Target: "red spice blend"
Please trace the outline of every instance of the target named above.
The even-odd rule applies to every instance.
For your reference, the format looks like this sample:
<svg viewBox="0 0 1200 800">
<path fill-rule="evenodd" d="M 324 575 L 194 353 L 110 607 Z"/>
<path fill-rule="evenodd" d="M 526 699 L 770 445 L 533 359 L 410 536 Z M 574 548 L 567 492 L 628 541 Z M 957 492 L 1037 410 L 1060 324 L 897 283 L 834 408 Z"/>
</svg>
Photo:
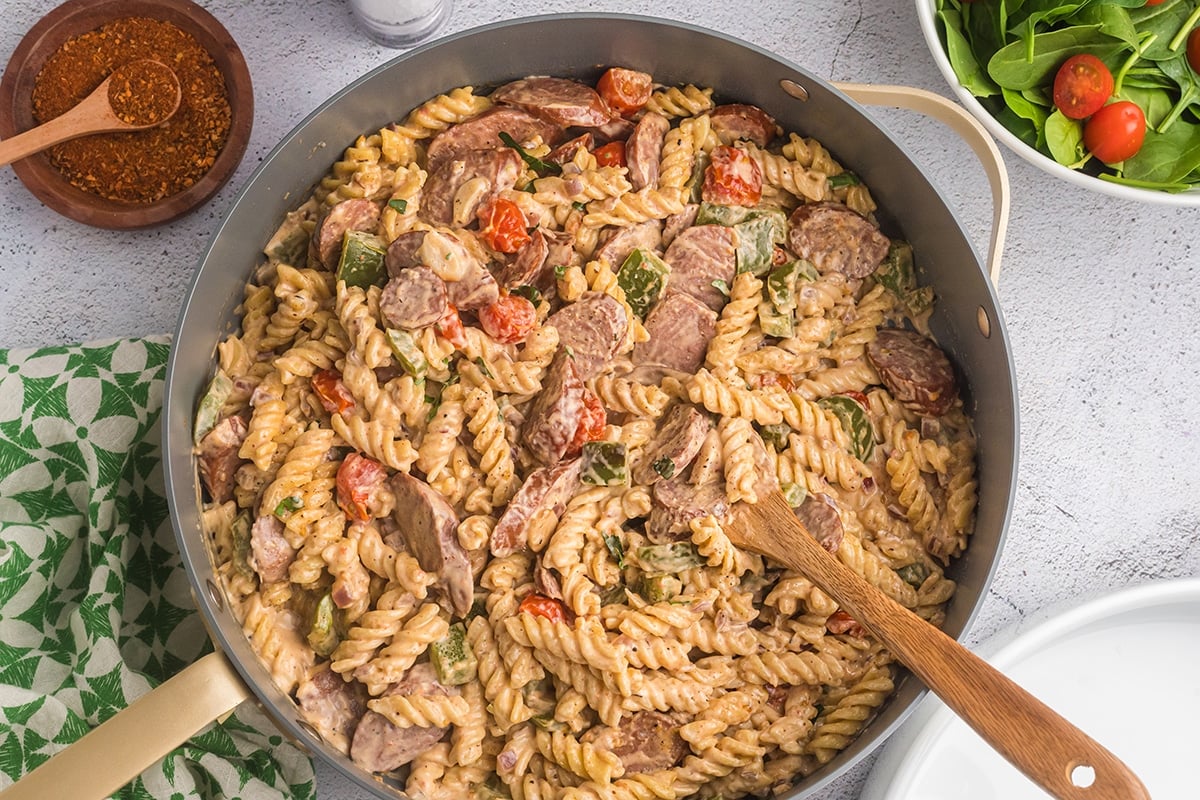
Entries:
<svg viewBox="0 0 1200 800">
<path fill-rule="evenodd" d="M 54 118 L 78 104 L 117 68 L 137 59 L 153 59 L 170 67 L 179 79 L 182 95 L 179 110 L 162 126 L 136 132 L 98 134 L 67 141 L 48 150 L 50 161 L 76 187 L 111 200 L 139 204 L 151 203 L 189 188 L 210 169 L 226 141 L 231 126 L 231 112 L 223 78 L 209 53 L 188 33 L 169 22 L 139 17 L 119 19 L 67 41 L 49 59 L 36 77 L 33 94 L 33 113 L 39 124 Z"/>
</svg>

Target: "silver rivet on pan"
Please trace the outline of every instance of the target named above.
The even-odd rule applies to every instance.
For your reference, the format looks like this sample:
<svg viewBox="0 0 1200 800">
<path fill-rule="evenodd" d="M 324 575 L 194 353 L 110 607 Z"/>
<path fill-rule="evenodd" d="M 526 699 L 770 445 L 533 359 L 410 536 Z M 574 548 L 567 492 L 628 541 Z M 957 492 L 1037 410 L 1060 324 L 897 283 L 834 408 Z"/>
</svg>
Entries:
<svg viewBox="0 0 1200 800">
<path fill-rule="evenodd" d="M 223 594 L 212 580 L 208 578 L 206 585 L 210 600 L 217 610 L 223 610 Z"/>
<path fill-rule="evenodd" d="M 977 311 L 977 324 L 980 331 L 984 338 L 990 338 L 990 319 L 985 309 L 981 305 Z"/>
<path fill-rule="evenodd" d="M 790 79 L 780 79 L 780 85 L 784 92 L 796 99 L 806 102 L 809 98 L 809 94 L 806 88 L 798 83 Z"/>
</svg>

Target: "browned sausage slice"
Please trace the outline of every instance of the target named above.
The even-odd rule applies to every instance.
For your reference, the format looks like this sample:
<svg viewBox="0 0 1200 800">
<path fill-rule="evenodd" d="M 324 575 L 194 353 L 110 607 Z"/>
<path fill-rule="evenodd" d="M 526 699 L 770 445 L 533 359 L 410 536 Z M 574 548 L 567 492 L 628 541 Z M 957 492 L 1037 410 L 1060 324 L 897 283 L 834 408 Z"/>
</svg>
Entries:
<svg viewBox="0 0 1200 800">
<path fill-rule="evenodd" d="M 476 263 L 459 281 L 446 281 L 448 301 L 460 310 L 479 310 L 496 302 L 499 297 L 499 285 L 488 269 L 481 264 Z"/>
<path fill-rule="evenodd" d="M 476 117 L 452 126 L 433 137 L 427 148 L 428 169 L 430 173 L 437 171 L 443 164 L 454 160 L 470 150 L 490 150 L 505 146 L 499 135 L 503 131 L 519 143 L 527 143 L 539 137 L 546 144 L 553 146 L 562 142 L 566 135 L 563 127 L 516 108 L 494 108 Z"/>
<path fill-rule="evenodd" d="M 808 531 L 827 551 L 836 554 L 844 536 L 844 527 L 833 501 L 826 494 L 807 496 L 804 501 L 794 512 L 797 517 Z"/>
<path fill-rule="evenodd" d="M 661 230 L 662 224 L 659 220 L 653 219 L 639 223 L 607 229 L 602 232 L 598 246 L 593 255 L 593 259 L 606 261 L 614 271 L 618 271 L 628 256 L 636 249 L 655 251 L 661 246 Z"/>
<path fill-rule="evenodd" d="M 678 765 L 690 750 L 679 733 L 679 724 L 669 716 L 655 711 L 640 711 L 623 719 L 618 727 L 595 726 L 582 736 L 581 740 L 595 747 L 612 752 L 620 758 L 626 774 L 653 772 L 672 768 Z"/>
<path fill-rule="evenodd" d="M 426 266 L 416 266 L 404 270 L 386 284 L 380 298 L 380 314 L 389 327 L 416 329 L 434 324 L 445 314 L 447 305 L 447 283 Z"/>
<path fill-rule="evenodd" d="M 533 285 L 545 266 L 549 250 L 547 239 L 540 226 L 530 232 L 530 238 L 513 257 L 498 270 L 497 279 L 505 288 L 511 289 L 524 285 Z"/>
<path fill-rule="evenodd" d="M 423 230 L 403 232 L 395 238 L 388 247 L 385 256 L 385 264 L 389 277 L 397 277 L 403 270 L 420 265 L 419 251 L 424 241 L 427 232 Z"/>
<path fill-rule="evenodd" d="M 355 764 L 371 772 L 389 772 L 409 763 L 440 741 L 447 732 L 449 728 L 421 727 L 399 728 L 378 712 L 368 710 L 363 716 L 355 730 L 350 749 L 350 755 Z"/>
<path fill-rule="evenodd" d="M 576 370 L 574 360 L 561 345 L 543 380 L 542 390 L 533 402 L 522 430 L 523 439 L 533 456 L 542 463 L 552 465 L 562 460 L 572 442 L 582 414 L 584 385 Z"/>
<path fill-rule="evenodd" d="M 641 485 L 651 485 L 662 479 L 681 475 L 695 457 L 704 441 L 710 426 L 709 418 L 693 406 L 680 404 L 674 407 L 668 413 L 656 438 L 643 451 L 642 458 L 633 473 L 634 480 Z"/>
<path fill-rule="evenodd" d="M 284 527 L 282 522 L 270 512 L 257 518 L 251 528 L 250 547 L 250 565 L 256 571 L 263 582 L 268 583 L 285 580 L 288 576 L 288 569 L 297 554 L 283 535 Z"/>
<path fill-rule="evenodd" d="M 867 219 L 846 206 L 836 203 L 816 203 L 799 206 L 791 215 L 788 236 L 789 248 L 802 258 L 811 262 L 822 273 L 836 271 L 850 278 L 862 278 L 874 272 L 888 252 L 891 242 Z"/>
<path fill-rule="evenodd" d="M 397 473 L 388 481 L 397 501 L 393 514 L 401 529 L 409 549 L 417 559 L 422 569 L 438 576 L 455 614 L 465 617 L 473 602 L 473 577 L 467 554 L 458 541 L 457 528 L 459 521 L 453 509 L 444 498 L 423 481 L 405 473 Z"/>
<path fill-rule="evenodd" d="M 897 399 L 923 413 L 937 416 L 946 413 L 959 395 L 953 367 L 943 351 L 929 339 L 915 332 L 901 329 L 883 329 L 878 332 L 874 341 L 868 345 L 867 356 L 886 386 Z"/>
<path fill-rule="evenodd" d="M 664 255 L 664 260 L 671 266 L 670 285 L 672 290 L 688 294 L 714 311 L 718 311 L 725 305 L 726 296 L 714 285 L 714 281 L 721 281 L 727 287 L 732 285 L 736 271 L 736 253 L 733 229 L 722 225 L 700 225 L 685 229 L 674 238 Z"/>
<path fill-rule="evenodd" d="M 654 483 L 652 491 L 653 504 L 646 528 L 648 537 L 656 543 L 690 538 L 689 524 L 694 519 L 700 519 L 711 514 L 722 520 L 729 515 L 729 504 L 723 482 L 713 481 L 698 485 L 689 484 L 682 475 Z"/>
<path fill-rule="evenodd" d="M 647 315 L 644 325 L 650 338 L 635 344 L 632 356 L 633 363 L 641 367 L 662 367 L 676 372 L 693 373 L 703 364 L 709 343 L 715 334 L 717 313 L 691 296 L 682 292 L 668 291 Z"/>
<path fill-rule="evenodd" d="M 659 164 L 664 141 L 671 123 L 659 113 L 647 112 L 637 123 L 626 144 L 626 157 L 629 179 L 635 191 L 650 187 L 657 188 L 659 175 Z"/>
<path fill-rule="evenodd" d="M 542 509 L 549 509 L 559 515 L 580 485 L 581 459 L 574 459 L 551 467 L 538 468 L 531 473 L 514 496 L 498 520 L 490 536 L 490 548 L 493 555 L 500 557 L 510 555 L 524 548 L 527 542 L 527 525 L 534 515 Z"/>
<path fill-rule="evenodd" d="M 200 476 L 214 503 L 224 503 L 233 498 L 235 472 L 241 462 L 238 451 L 249 430 L 246 421 L 240 416 L 231 416 L 220 421 L 201 441 L 198 456 Z"/>
<path fill-rule="evenodd" d="M 297 702 L 306 720 L 328 738 L 347 745 L 366 708 L 363 696 L 357 689 L 362 685 L 349 682 L 326 666 L 300 681 L 296 694 Z"/>
<path fill-rule="evenodd" d="M 318 224 L 311 239 L 311 244 L 320 263 L 328 270 L 335 270 L 339 263 L 344 236 L 347 231 L 374 231 L 378 224 L 382 209 L 373 201 L 361 198 L 352 198 L 334 205 Z"/>
<path fill-rule="evenodd" d="M 511 147 L 492 150 L 477 150 L 464 153 L 452 160 L 444 161 L 438 169 L 431 172 L 422 193 L 422 203 L 418 213 L 419 218 L 428 223 L 447 226 L 454 222 L 456 212 L 455 203 L 460 190 L 470 181 L 480 177 L 485 183 L 483 189 L 472 194 L 469 205 L 460 210 L 460 216 L 472 221 L 477 208 L 501 191 L 512 188 L 523 170 L 524 162 Z"/>
<path fill-rule="evenodd" d="M 611 121 L 616 116 L 593 88 L 577 81 L 554 77 L 533 77 L 518 80 L 504 85 L 495 90 L 490 97 L 496 103 L 515 107 L 562 126 L 600 127 Z"/>
<path fill-rule="evenodd" d="M 682 231 L 694 225 L 699 209 L 699 203 L 690 203 L 685 206 L 683 211 L 670 215 L 663 221 L 662 240 L 662 246 L 668 247 Z"/>
<path fill-rule="evenodd" d="M 739 140 L 749 140 L 761 147 L 765 147 L 779 134 L 775 120 L 764 111 L 756 106 L 748 104 L 727 104 L 718 106 L 709 113 L 712 129 L 724 145 Z"/>
<path fill-rule="evenodd" d="M 550 152 L 543 160 L 560 165 L 572 162 L 580 149 L 591 151 L 595 145 L 595 137 L 590 131 L 567 141 Z"/>
<path fill-rule="evenodd" d="M 569 347 L 574 355 L 575 368 L 581 380 L 588 380 L 601 372 L 612 359 L 625 340 L 629 330 L 628 320 L 621 304 L 608 294 L 596 292 L 586 292 L 576 302 L 566 305 L 547 319 L 546 324 L 558 329 L 560 346 Z"/>
</svg>

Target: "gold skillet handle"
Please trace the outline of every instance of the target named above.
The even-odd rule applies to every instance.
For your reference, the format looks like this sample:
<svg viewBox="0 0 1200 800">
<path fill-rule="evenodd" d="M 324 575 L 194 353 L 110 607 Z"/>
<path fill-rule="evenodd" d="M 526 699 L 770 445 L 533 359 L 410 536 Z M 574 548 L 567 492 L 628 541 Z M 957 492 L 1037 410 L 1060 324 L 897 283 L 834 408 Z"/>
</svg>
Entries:
<svg viewBox="0 0 1200 800">
<path fill-rule="evenodd" d="M 1008 223 L 1010 203 L 1010 191 L 1007 171 L 996 143 L 980 122 L 962 107 L 938 94 L 926 90 L 903 86 L 834 82 L 834 86 L 858 102 L 863 104 L 907 109 L 935 118 L 949 127 L 968 143 L 978 158 L 987 176 L 993 195 L 992 237 L 987 261 L 992 284 L 998 285 L 1002 254 Z"/>
<path fill-rule="evenodd" d="M 249 690 L 223 653 L 218 651 L 204 657 L 149 692 L 0 793 L 3 800 L 46 800 L 50 798 L 70 798 L 74 800 L 101 800 L 109 796 L 213 720 L 230 711 L 251 695 Z"/>
</svg>

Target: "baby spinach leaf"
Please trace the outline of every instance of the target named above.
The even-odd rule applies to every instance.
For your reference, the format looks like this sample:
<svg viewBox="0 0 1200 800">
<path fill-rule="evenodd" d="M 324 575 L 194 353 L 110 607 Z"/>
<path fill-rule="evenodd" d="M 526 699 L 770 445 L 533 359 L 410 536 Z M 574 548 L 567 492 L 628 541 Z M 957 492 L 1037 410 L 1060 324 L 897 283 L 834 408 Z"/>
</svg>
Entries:
<svg viewBox="0 0 1200 800">
<path fill-rule="evenodd" d="M 1200 126 L 1190 125 L 1175 125 L 1165 133 L 1148 130 L 1141 150 L 1134 156 L 1125 161 L 1122 176 L 1127 179 L 1147 182 L 1169 184 L 1182 182 L 1189 174 L 1200 168 Z"/>
<path fill-rule="evenodd" d="M 948 58 L 959 82 L 975 96 L 992 96 L 998 92 L 999 88 L 988 76 L 986 71 L 979 62 L 963 32 L 961 14 L 957 11 L 948 9 L 937 14 L 943 25 L 943 36 Z"/>
<path fill-rule="evenodd" d="M 1020 90 L 1034 87 L 1047 82 L 1066 58 L 1081 53 L 1090 53 L 1103 60 L 1112 57 L 1127 46 L 1123 43 L 1115 40 L 1100 31 L 1100 25 L 1070 26 L 1069 27 L 1035 35 L 1032 60 L 1027 60 L 1025 46 L 1019 41 L 1005 45 L 992 56 L 988 63 L 988 74 L 999 86 Z"/>
<path fill-rule="evenodd" d="M 1082 137 L 1082 126 L 1079 121 L 1068 118 L 1056 109 L 1047 119 L 1044 128 L 1046 144 L 1052 156 L 1058 163 L 1071 167 L 1081 161 L 1085 153 Z"/>
</svg>

